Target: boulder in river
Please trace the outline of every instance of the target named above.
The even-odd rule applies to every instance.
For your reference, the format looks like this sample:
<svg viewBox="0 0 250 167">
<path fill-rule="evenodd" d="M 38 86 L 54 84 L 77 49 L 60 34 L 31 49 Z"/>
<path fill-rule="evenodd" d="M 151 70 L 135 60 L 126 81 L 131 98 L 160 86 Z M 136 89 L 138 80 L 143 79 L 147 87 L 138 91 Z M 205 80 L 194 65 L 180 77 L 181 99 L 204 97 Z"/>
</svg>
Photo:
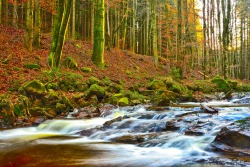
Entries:
<svg viewBox="0 0 250 167">
<path fill-rule="evenodd" d="M 214 150 L 222 152 L 226 154 L 231 154 L 241 156 L 245 156 L 250 157 L 250 118 L 246 118 L 248 119 L 241 120 L 236 122 L 230 126 L 222 128 L 220 132 L 217 135 L 213 143 L 212 142 L 212 147 Z"/>
</svg>

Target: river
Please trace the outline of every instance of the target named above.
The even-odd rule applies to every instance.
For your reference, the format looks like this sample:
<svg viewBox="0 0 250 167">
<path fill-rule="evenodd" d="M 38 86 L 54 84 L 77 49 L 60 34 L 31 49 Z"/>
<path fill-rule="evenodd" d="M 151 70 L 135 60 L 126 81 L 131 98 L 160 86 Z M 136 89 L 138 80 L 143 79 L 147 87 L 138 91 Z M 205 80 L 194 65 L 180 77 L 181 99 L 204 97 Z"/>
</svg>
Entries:
<svg viewBox="0 0 250 167">
<path fill-rule="evenodd" d="M 134 167 L 138 166 L 153 167 L 176 166 L 225 166 L 250 166 L 249 161 L 243 161 L 238 157 L 227 157 L 216 152 L 210 151 L 209 146 L 221 128 L 228 125 L 233 122 L 250 116 L 250 111 L 249 107 L 218 108 L 219 114 L 213 115 L 199 112 L 200 107 L 189 108 L 169 107 L 163 108 L 159 111 L 155 111 L 154 109 L 139 105 L 139 106 L 119 108 L 112 110 L 111 114 L 103 118 L 97 118 L 81 120 L 75 120 L 70 117 L 63 119 L 48 120 L 36 127 L 21 128 L 5 130 L 0 130 L 0 167 L 60 167 L 67 166 L 71 167 L 94 166 L 107 167 L 111 166 Z M 104 123 L 119 116 L 125 119 L 116 121 L 103 127 Z M 166 130 L 166 126 L 174 121 L 177 123 L 176 129 Z M 187 133 L 190 129 L 194 129 L 193 133 Z M 197 110 L 198 114 L 194 114 Z M 85 135 L 88 131 L 89 135 Z M 196 133 L 200 135 L 192 135 Z"/>
</svg>

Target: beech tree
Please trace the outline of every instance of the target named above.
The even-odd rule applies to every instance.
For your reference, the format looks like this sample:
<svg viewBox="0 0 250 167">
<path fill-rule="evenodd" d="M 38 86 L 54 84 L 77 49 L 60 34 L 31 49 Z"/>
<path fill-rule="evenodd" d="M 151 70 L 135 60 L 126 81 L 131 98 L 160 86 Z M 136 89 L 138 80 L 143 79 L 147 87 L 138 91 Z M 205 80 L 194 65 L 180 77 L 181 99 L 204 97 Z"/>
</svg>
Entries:
<svg viewBox="0 0 250 167">
<path fill-rule="evenodd" d="M 66 30 L 66 29 L 68 25 L 71 7 L 72 5 L 71 0 L 58 0 L 58 4 L 56 18 L 55 23 L 53 28 L 53 32 L 51 46 L 49 57 L 49 65 L 53 68 L 59 69 L 57 68 L 59 68 L 62 51 L 63 45 L 65 40 Z"/>
<path fill-rule="evenodd" d="M 104 7 L 104 0 L 95 0 L 95 7 L 94 24 L 94 45 L 92 57 L 92 61 L 100 68 L 103 68 L 104 66 L 104 46 L 105 42 L 104 33 L 104 19 L 105 21 L 104 14 L 105 14 Z"/>
</svg>

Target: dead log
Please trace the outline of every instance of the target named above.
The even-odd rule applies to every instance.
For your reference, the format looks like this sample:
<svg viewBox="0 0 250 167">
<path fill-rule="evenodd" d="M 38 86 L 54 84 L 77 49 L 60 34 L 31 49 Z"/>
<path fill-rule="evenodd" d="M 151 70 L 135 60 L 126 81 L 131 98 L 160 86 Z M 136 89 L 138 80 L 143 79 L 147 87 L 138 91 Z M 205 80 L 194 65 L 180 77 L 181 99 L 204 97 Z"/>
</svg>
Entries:
<svg viewBox="0 0 250 167">
<path fill-rule="evenodd" d="M 200 104 L 201 108 L 202 109 L 203 109 L 205 113 L 218 114 L 218 110 L 212 107 L 209 107 L 202 103 Z"/>
</svg>

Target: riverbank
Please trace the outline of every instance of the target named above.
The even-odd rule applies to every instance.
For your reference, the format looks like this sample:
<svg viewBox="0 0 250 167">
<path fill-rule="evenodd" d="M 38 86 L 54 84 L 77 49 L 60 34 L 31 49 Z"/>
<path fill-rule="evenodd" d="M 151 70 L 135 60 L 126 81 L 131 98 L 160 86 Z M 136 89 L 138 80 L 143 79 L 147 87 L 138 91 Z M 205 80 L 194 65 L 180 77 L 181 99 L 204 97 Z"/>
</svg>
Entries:
<svg viewBox="0 0 250 167">
<path fill-rule="evenodd" d="M 150 104 L 154 106 L 169 106 L 172 102 L 177 103 L 191 101 L 208 101 L 212 99 L 230 99 L 234 92 L 243 92 L 250 91 L 250 85 L 241 81 L 229 80 L 225 80 L 218 76 L 211 75 L 207 80 L 202 80 L 202 76 L 199 68 L 191 69 L 184 73 L 177 68 L 170 68 L 169 63 L 166 59 L 160 58 L 159 67 L 155 68 L 153 64 L 153 58 L 149 56 L 135 54 L 127 51 L 123 51 L 115 48 L 105 52 L 105 62 L 106 64 L 104 69 L 99 69 L 91 62 L 92 46 L 89 42 L 67 40 L 65 44 L 60 71 L 55 71 L 49 68 L 47 60 L 51 39 L 49 34 L 42 34 L 41 49 L 36 49 L 32 52 L 28 52 L 23 46 L 24 32 L 25 31 L 11 27 L 6 27 L 0 26 L 0 33 L 1 39 L 0 48 L 1 52 L 0 59 L 0 76 L 1 80 L 0 87 L 0 120 L 1 128 L 28 126 L 34 126 L 48 119 L 58 118 L 63 117 L 76 108 L 84 112 L 77 118 L 86 118 L 97 117 L 101 115 L 103 108 L 110 104 L 114 106 L 131 106 L 139 104 Z"/>
</svg>

